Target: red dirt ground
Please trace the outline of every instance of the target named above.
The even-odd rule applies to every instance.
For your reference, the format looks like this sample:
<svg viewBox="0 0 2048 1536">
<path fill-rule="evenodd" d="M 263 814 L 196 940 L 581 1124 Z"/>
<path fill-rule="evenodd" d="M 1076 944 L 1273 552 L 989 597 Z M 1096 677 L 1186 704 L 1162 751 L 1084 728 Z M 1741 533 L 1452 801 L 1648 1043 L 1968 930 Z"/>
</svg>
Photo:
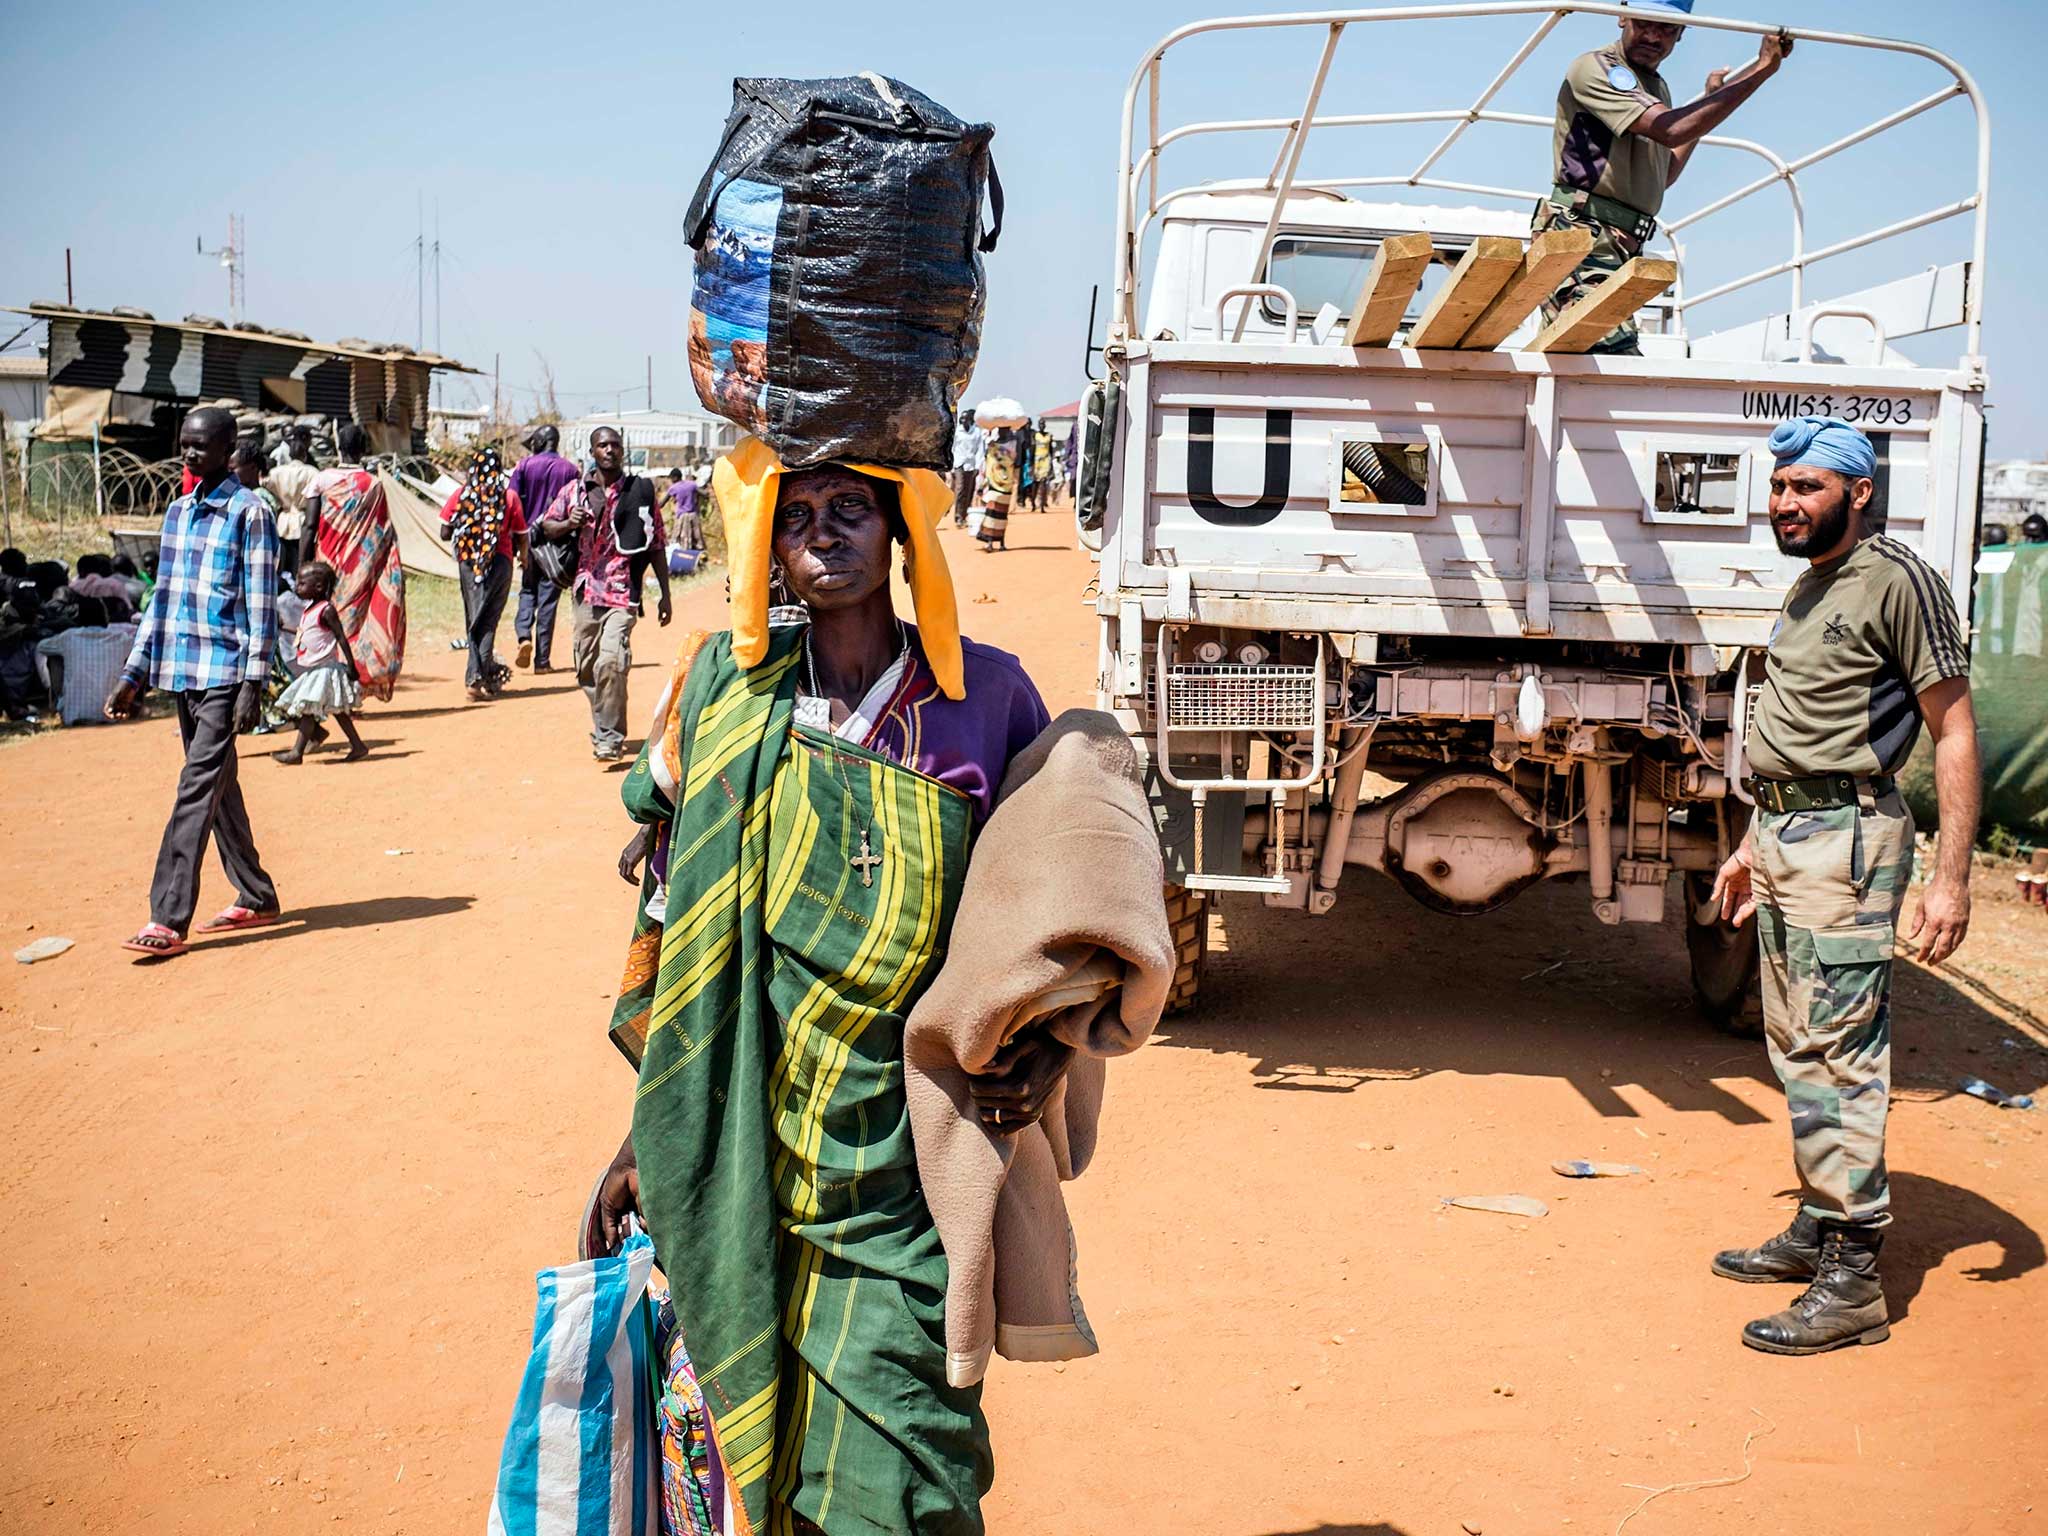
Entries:
<svg viewBox="0 0 2048 1536">
<path fill-rule="evenodd" d="M 1229 904 L 1204 1006 L 1114 1071 L 1102 1149 L 1073 1196 L 1084 1292 L 1104 1353 L 1063 1367 L 996 1365 L 987 1392 L 998 1465 L 991 1531 L 1260 1536 L 1612 1531 L 1651 1487 L 1741 1475 L 1745 1482 L 1657 1498 L 1626 1528 L 1655 1533 L 2030 1531 L 2048 1484 L 2047 1113 L 2003 1113 L 1954 1091 L 1965 1072 L 2036 1093 L 2048 1082 L 2048 923 L 1982 879 L 1978 926 L 1956 965 L 1899 975 L 1894 1237 L 1885 1262 L 1896 1329 L 1888 1344 L 1802 1362 L 1743 1350 L 1738 1326 L 1792 1293 L 1713 1280 L 1709 1252 L 1775 1231 L 1792 1181 L 1782 1102 L 1760 1047 L 1714 1035 L 1692 1014 L 1677 931 L 1599 928 L 1579 887 L 1535 894 L 1484 920 L 1444 919 L 1361 877 L 1325 920 Z M 604 1034 L 631 903 L 612 866 L 624 832 L 613 776 L 587 758 L 584 704 L 567 677 L 525 678 L 494 705 L 465 704 L 454 654 L 421 642 L 400 698 L 364 717 L 373 761 L 282 769 L 248 742 L 243 777 L 262 849 L 293 914 L 286 927 L 211 941 L 171 964 L 132 965 L 114 944 L 137 924 L 178 754 L 169 722 L 49 734 L 0 753 L 8 857 L 0 874 L 0 934 L 72 936 L 79 948 L 36 967 L 0 966 L 0 1099 L 11 1134 L 0 1190 L 7 1239 L 0 1281 L 0 1528 L 16 1531 L 479 1533 L 530 1326 L 533 1270 L 571 1257 L 579 1206 L 627 1120 L 630 1076 Z M 985 557 L 949 533 L 969 633 L 1020 652 L 1056 709 L 1092 695 L 1094 629 L 1064 517 L 1020 517 L 1010 553 Z M 1535 1193 L 1552 1211 L 1534 1222 L 1440 1207 L 1440 1195 Z M 633 708 L 650 709 L 677 632 L 641 626 Z M 1648 1178 L 1569 1183 L 1548 1171 L 1560 1156 L 1638 1162 Z M 720 622 L 715 585 L 687 594 L 677 624 Z M 211 865 L 202 911 L 227 896 Z"/>
</svg>

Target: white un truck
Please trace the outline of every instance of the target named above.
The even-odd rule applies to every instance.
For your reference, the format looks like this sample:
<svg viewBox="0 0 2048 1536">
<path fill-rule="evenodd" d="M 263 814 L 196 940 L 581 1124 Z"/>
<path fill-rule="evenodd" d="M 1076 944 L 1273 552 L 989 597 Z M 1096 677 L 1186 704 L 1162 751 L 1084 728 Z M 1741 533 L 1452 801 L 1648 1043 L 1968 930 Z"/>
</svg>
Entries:
<svg viewBox="0 0 2048 1536">
<path fill-rule="evenodd" d="M 1146 761 L 1184 950 L 1176 1002 L 1191 1000 L 1212 892 L 1243 892 L 1311 918 L 1331 913 L 1351 870 L 1374 871 L 1443 913 L 1483 914 L 1544 881 L 1577 881 L 1600 923 L 1686 922 L 1699 1001 L 1724 1028 L 1754 1028 L 1755 938 L 1719 923 L 1705 895 L 1750 816 L 1741 745 L 1764 646 L 1800 561 L 1778 553 L 1766 518 L 1771 424 L 1810 411 L 1858 422 L 1877 444 L 1879 525 L 1922 551 L 1968 613 L 1984 428 L 1980 335 L 1988 162 L 1984 105 L 1964 70 L 1918 45 L 1793 29 L 1798 54 L 1777 84 L 1837 113 L 1859 99 L 1858 64 L 1926 76 L 1933 93 L 1792 159 L 1744 138 L 1709 137 L 1696 160 L 1753 163 L 1718 197 L 1671 219 L 1636 263 L 1546 327 L 1537 306 L 1578 260 L 1569 234 L 1529 241 L 1530 210 L 1545 191 L 1551 117 L 1494 107 L 1524 64 L 1606 44 L 1622 6 L 1505 2 L 1218 20 L 1180 28 L 1143 59 L 1125 102 L 1106 378 L 1090 389 L 1078 503 L 1084 541 L 1099 550 L 1100 704 L 1122 720 Z M 1322 106 L 1340 42 L 1405 27 L 1401 58 L 1448 57 L 1479 26 L 1535 29 L 1474 105 L 1340 115 Z M 1269 29 L 1320 50 L 1297 115 L 1160 127 L 1174 49 Z M 1819 241 L 1808 234 L 1802 183 L 1817 167 L 1950 103 L 1966 147 L 1945 162 L 1947 202 L 1885 210 L 1915 177 L 1874 175 L 1866 153 L 1852 208 L 1885 215 Z M 1302 173 L 1310 134 L 1370 153 L 1371 129 L 1441 123 L 1438 146 L 1413 170 L 1355 162 L 1356 175 Z M 1259 146 L 1249 177 L 1162 191 L 1161 152 L 1182 140 Z M 1811 268 L 1834 261 L 1868 279 L 1872 254 L 1898 250 L 1906 274 L 1824 301 L 1809 297 Z M 1701 71 L 1754 40 L 1762 25 L 1695 17 L 1686 50 Z M 1489 164 L 1509 186 L 1453 180 L 1439 167 L 1469 133 L 1501 141 Z M 1953 367 L 1916 364 L 1897 343 L 1944 329 L 1963 341 Z M 1587 355 L 1587 348 L 1630 316 L 1642 328 L 1641 357 Z M 1963 259 L 1926 263 L 1927 230 L 1966 233 Z M 1755 308 L 1707 331 L 1695 313 L 1726 315 L 1746 297 Z M 1789 229 L 1789 248 L 1759 244 L 1757 228 Z M 1708 252 L 1735 275 L 1702 286 Z M 1786 224 L 1752 217 L 1775 202 Z"/>
</svg>

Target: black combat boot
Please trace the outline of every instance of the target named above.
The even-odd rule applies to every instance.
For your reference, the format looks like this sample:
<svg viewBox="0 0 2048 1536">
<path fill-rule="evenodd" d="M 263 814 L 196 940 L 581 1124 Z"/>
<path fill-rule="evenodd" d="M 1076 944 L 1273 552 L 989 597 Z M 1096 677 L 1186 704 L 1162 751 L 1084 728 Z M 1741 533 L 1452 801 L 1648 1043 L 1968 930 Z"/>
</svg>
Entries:
<svg viewBox="0 0 2048 1536">
<path fill-rule="evenodd" d="M 1715 1256 L 1711 1266 L 1715 1275 L 1748 1283 L 1812 1281 L 1817 1272 L 1821 1241 L 1819 1221 L 1801 1206 L 1788 1229 L 1753 1249 L 1722 1251 Z"/>
<path fill-rule="evenodd" d="M 1767 1352 L 1791 1355 L 1810 1355 L 1852 1344 L 1877 1344 L 1889 1336 L 1888 1314 L 1878 1273 L 1878 1257 L 1885 1237 L 1881 1228 L 1823 1223 L 1818 1273 L 1811 1286 L 1788 1309 L 1746 1325 L 1741 1338 L 1746 1345 Z"/>
</svg>

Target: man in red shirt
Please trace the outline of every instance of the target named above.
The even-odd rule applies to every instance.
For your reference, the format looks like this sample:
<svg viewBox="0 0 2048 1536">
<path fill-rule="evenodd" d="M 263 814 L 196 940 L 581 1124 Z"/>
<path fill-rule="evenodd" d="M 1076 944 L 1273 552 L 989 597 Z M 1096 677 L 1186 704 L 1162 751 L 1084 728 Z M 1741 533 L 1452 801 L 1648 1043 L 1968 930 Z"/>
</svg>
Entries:
<svg viewBox="0 0 2048 1536">
<path fill-rule="evenodd" d="M 573 528 L 578 535 L 578 565 L 573 588 L 573 651 L 577 675 L 592 708 L 592 756 L 605 763 L 623 758 L 627 713 L 627 684 L 631 663 L 630 635 L 640 610 L 641 568 L 650 564 L 659 586 L 658 623 L 668 625 L 672 612 L 663 523 L 651 481 L 624 472 L 624 438 L 615 428 L 601 427 L 590 436 L 590 451 L 595 467 L 585 482 L 563 485 L 537 526 L 543 538 L 559 538 Z"/>
</svg>

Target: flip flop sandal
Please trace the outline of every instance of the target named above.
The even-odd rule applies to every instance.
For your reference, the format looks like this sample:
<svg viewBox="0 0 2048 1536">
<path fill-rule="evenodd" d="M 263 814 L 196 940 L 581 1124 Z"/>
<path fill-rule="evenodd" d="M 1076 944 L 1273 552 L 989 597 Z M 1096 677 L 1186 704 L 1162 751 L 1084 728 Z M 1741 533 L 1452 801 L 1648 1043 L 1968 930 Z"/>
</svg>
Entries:
<svg viewBox="0 0 2048 1536">
<path fill-rule="evenodd" d="M 189 946 L 186 941 L 173 930 L 163 925 L 151 923 L 146 925 L 131 938 L 121 942 L 121 948 L 152 958 L 166 958 L 185 953 Z"/>
<path fill-rule="evenodd" d="M 237 905 L 228 907 L 199 927 L 199 933 L 214 933 L 272 926 L 281 921 L 281 911 L 261 912 Z"/>
</svg>

